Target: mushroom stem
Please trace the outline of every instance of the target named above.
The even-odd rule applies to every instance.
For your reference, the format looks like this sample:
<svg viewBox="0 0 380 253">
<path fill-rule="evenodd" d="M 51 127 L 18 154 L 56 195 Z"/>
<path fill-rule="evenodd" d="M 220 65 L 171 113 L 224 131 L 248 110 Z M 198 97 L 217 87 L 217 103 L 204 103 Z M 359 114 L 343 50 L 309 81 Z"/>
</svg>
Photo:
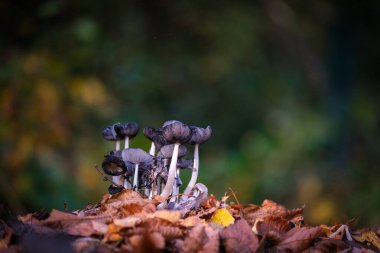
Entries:
<svg viewBox="0 0 380 253">
<path fill-rule="evenodd" d="M 112 182 L 117 185 L 120 186 L 121 179 L 121 176 L 113 176 L 112 178 Z M 118 151 L 120 150 L 120 142 L 118 139 L 116 142 L 115 150 Z M 122 183 L 121 183 L 122 186 L 124 184 Z"/>
<path fill-rule="evenodd" d="M 151 144 L 151 145 L 150 149 L 149 154 L 153 156 L 155 155 L 155 145 L 153 141 Z"/>
<path fill-rule="evenodd" d="M 138 187 L 138 169 L 139 165 L 137 164 L 135 164 L 134 180 L 133 181 L 133 190 L 137 191 Z"/>
<path fill-rule="evenodd" d="M 196 183 L 199 169 L 199 144 L 195 144 L 194 147 L 194 160 L 192 172 L 191 178 L 184 192 L 184 194 L 191 194 L 190 193 Z M 187 195 L 183 195 L 185 196 Z"/>
<path fill-rule="evenodd" d="M 131 189 L 132 187 L 131 183 L 129 182 L 127 177 L 125 175 L 124 178 L 124 188 L 127 189 Z"/>
<path fill-rule="evenodd" d="M 168 174 L 168 179 L 164 188 L 162 191 L 160 196 L 167 198 L 172 193 L 173 189 L 174 180 L 176 172 L 176 167 L 178 155 L 179 147 L 180 143 L 175 143 L 174 145 L 173 154 L 172 156 Z"/>
<path fill-rule="evenodd" d="M 126 149 L 129 148 L 129 136 L 126 136 L 125 139 L 125 144 L 124 148 Z"/>
</svg>

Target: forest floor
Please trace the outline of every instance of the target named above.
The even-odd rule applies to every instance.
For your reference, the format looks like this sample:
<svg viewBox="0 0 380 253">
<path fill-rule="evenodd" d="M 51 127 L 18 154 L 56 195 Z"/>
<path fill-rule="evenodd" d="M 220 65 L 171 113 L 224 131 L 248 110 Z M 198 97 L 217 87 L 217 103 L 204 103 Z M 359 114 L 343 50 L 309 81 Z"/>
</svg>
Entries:
<svg viewBox="0 0 380 253">
<path fill-rule="evenodd" d="M 72 212 L 54 210 L 47 212 L 37 212 L 15 217 L 4 208 L 0 208 L 0 252 L 36 252 L 43 253 L 47 252 L 64 253 L 79 252 L 83 253 L 96 252 L 102 253 L 121 252 L 263 252 L 380 252 L 380 227 L 374 228 L 369 228 L 353 231 L 348 224 L 308 226 L 303 216 L 303 207 L 291 210 L 270 200 L 266 200 L 260 205 L 235 203 L 231 201 L 232 197 L 219 200 L 210 194 L 197 210 L 159 210 L 158 205 L 164 201 L 158 196 L 152 199 L 148 199 L 136 192 L 129 190 L 125 190 L 114 195 L 105 194 L 98 204 L 88 205 L 85 209 Z"/>
</svg>

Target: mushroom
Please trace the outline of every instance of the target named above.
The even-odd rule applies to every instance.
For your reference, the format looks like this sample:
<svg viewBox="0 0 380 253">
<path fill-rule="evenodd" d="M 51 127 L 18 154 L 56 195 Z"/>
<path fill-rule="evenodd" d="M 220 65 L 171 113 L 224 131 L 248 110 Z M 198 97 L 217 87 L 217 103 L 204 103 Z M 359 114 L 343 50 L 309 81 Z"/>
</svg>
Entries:
<svg viewBox="0 0 380 253">
<path fill-rule="evenodd" d="M 102 167 L 104 171 L 107 175 L 116 176 L 118 176 L 124 174 L 127 170 L 127 168 L 122 158 L 121 157 L 121 152 L 119 151 L 110 151 L 103 157 L 105 157 L 103 162 L 102 163 Z"/>
<path fill-rule="evenodd" d="M 124 137 L 125 139 L 125 147 L 123 148 L 129 148 L 129 140 L 135 137 L 137 134 L 139 130 L 139 126 L 138 124 L 134 122 L 129 122 L 131 123 L 119 124 L 115 125 L 115 132 L 119 135 Z"/>
<path fill-rule="evenodd" d="M 184 192 L 184 194 L 189 194 L 193 188 L 197 180 L 198 173 L 199 169 L 199 144 L 206 142 L 211 136 L 212 132 L 211 127 L 209 126 L 205 127 L 207 128 L 202 128 L 194 126 L 190 126 L 192 133 L 191 139 L 190 139 L 188 143 L 192 145 L 194 145 L 194 160 L 191 179 L 190 180 Z M 184 195 L 183 199 L 187 199 L 186 195 Z"/>
<path fill-rule="evenodd" d="M 168 173 L 168 179 L 164 188 L 161 193 L 161 196 L 166 198 L 172 193 L 173 189 L 174 180 L 176 172 L 177 164 L 178 153 L 180 144 L 184 144 L 190 140 L 191 136 L 191 130 L 189 126 L 178 121 L 169 121 L 165 122 L 163 126 L 162 133 L 163 137 L 169 142 L 174 144 L 173 153 Z"/>
<path fill-rule="evenodd" d="M 116 151 L 120 150 L 120 142 L 123 138 L 124 140 L 124 136 L 117 132 L 116 129 L 117 128 L 121 126 L 121 124 L 120 123 L 116 123 L 112 125 L 105 128 L 102 133 L 104 139 L 108 140 L 109 141 L 116 141 L 115 151 L 116 149 Z"/>
<path fill-rule="evenodd" d="M 148 139 L 152 141 L 149 153 L 150 155 L 155 156 L 156 149 L 161 149 L 162 146 L 170 144 L 169 142 L 165 140 L 162 134 L 162 129 L 160 128 L 144 127 L 143 132 L 144 136 L 148 138 Z"/>
<path fill-rule="evenodd" d="M 136 192 L 138 189 L 138 176 L 139 166 L 140 168 L 144 168 L 151 167 L 153 164 L 153 157 L 147 153 L 143 150 L 138 148 L 127 148 L 129 149 L 124 149 L 122 152 L 122 158 L 126 164 L 133 164 L 134 166 L 133 188 Z"/>
<path fill-rule="evenodd" d="M 184 145 L 179 145 L 178 152 L 176 169 L 175 174 L 175 182 L 173 187 L 173 191 L 174 195 L 179 193 L 179 188 L 182 184 L 182 182 L 179 177 L 180 176 L 179 169 L 180 167 L 178 163 L 180 159 L 181 158 L 187 154 L 187 149 Z M 172 158 L 174 151 L 175 144 L 170 144 L 170 145 L 166 145 L 162 147 L 157 155 L 157 159 L 160 160 L 165 160 L 163 164 L 167 164 L 167 161 Z M 182 158 L 181 161 L 182 163 Z"/>
<path fill-rule="evenodd" d="M 165 206 L 164 205 L 160 206 L 158 206 L 158 208 L 167 207 L 168 209 L 181 210 L 185 211 L 186 213 L 192 210 L 197 210 L 201 205 L 207 198 L 208 194 L 208 190 L 206 186 L 205 185 L 201 183 L 200 183 L 195 184 L 195 185 L 190 193 L 191 196 L 186 199 L 187 200 L 181 199 L 182 200 L 178 203 L 170 203 Z"/>
</svg>

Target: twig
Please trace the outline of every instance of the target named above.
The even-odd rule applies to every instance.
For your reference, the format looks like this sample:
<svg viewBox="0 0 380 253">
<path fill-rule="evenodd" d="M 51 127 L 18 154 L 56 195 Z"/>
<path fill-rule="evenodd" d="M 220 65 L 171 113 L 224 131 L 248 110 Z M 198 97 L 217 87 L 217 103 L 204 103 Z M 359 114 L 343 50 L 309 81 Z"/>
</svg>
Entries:
<svg viewBox="0 0 380 253">
<path fill-rule="evenodd" d="M 100 170 L 98 166 L 98 164 L 95 164 L 94 166 L 96 170 L 100 173 L 103 178 L 104 181 L 108 181 L 114 185 L 114 186 L 119 187 L 121 186 L 115 183 L 111 180 L 101 171 Z"/>
<path fill-rule="evenodd" d="M 238 205 L 239 211 L 242 218 L 244 218 L 244 216 L 242 210 L 241 205 L 235 193 L 231 187 L 229 187 L 229 189 L 234 197 Z"/>
</svg>

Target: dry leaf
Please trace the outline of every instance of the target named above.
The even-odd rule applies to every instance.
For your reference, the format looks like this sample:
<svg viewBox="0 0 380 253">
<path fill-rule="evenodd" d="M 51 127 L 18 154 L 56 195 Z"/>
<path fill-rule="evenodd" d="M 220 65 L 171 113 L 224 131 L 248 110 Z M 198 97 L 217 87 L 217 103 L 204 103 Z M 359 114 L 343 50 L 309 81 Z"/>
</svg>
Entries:
<svg viewBox="0 0 380 253">
<path fill-rule="evenodd" d="M 84 236 L 99 235 L 103 235 L 107 233 L 107 224 L 96 221 L 85 221 L 83 222 L 76 222 L 71 225 L 67 224 L 63 227 L 63 231 L 71 235 Z"/>
<path fill-rule="evenodd" d="M 183 212 L 182 211 L 166 210 L 159 210 L 155 212 L 148 215 L 147 218 L 149 219 L 154 218 L 158 218 L 166 220 L 172 222 L 170 223 L 175 223 L 179 221 L 181 217 Z"/>
<path fill-rule="evenodd" d="M 216 210 L 210 220 L 210 222 L 212 222 L 220 225 L 224 227 L 226 227 L 234 223 L 235 220 L 228 210 L 225 208 L 221 208 Z"/>
<path fill-rule="evenodd" d="M 323 239 L 316 243 L 314 247 L 313 247 L 309 249 L 313 252 L 319 253 L 318 252 L 322 253 L 327 252 L 338 252 L 343 250 L 349 247 L 346 243 L 341 240 L 331 239 Z"/>
<path fill-rule="evenodd" d="M 190 216 L 184 219 L 180 219 L 179 221 L 179 225 L 185 227 L 190 228 L 188 227 L 193 227 L 200 223 L 204 223 L 205 221 L 196 216 Z"/>
<path fill-rule="evenodd" d="M 116 226 L 121 227 L 133 227 L 142 222 L 144 220 L 140 217 L 142 216 L 132 215 L 134 216 L 129 216 L 125 218 L 119 219 L 114 219 L 113 222 Z"/>
<path fill-rule="evenodd" d="M 259 241 L 256 235 L 251 231 L 251 227 L 249 225 L 244 219 L 240 219 L 232 225 L 222 230 L 220 233 L 225 250 L 227 253 L 231 253 L 236 252 L 236 253 L 247 252 L 256 252 L 259 246 Z"/>
<path fill-rule="evenodd" d="M 159 233 L 156 232 L 150 233 L 145 232 L 144 234 L 140 235 L 134 235 L 129 238 L 129 242 L 133 247 L 133 252 L 141 253 L 150 252 L 159 252 L 163 249 L 165 248 L 165 240 L 163 236 Z"/>
<path fill-rule="evenodd" d="M 301 252 L 309 247 L 313 244 L 313 240 L 326 235 L 320 227 L 304 227 L 300 228 L 296 227 L 287 232 L 284 236 L 284 239 L 275 247 L 271 249 L 275 252 Z"/>
<path fill-rule="evenodd" d="M 370 230 L 368 231 L 362 232 L 361 234 L 357 235 L 353 235 L 353 238 L 357 241 L 362 243 L 367 242 L 371 244 L 377 248 L 379 251 L 380 249 L 380 240 L 376 233 Z"/>
</svg>

